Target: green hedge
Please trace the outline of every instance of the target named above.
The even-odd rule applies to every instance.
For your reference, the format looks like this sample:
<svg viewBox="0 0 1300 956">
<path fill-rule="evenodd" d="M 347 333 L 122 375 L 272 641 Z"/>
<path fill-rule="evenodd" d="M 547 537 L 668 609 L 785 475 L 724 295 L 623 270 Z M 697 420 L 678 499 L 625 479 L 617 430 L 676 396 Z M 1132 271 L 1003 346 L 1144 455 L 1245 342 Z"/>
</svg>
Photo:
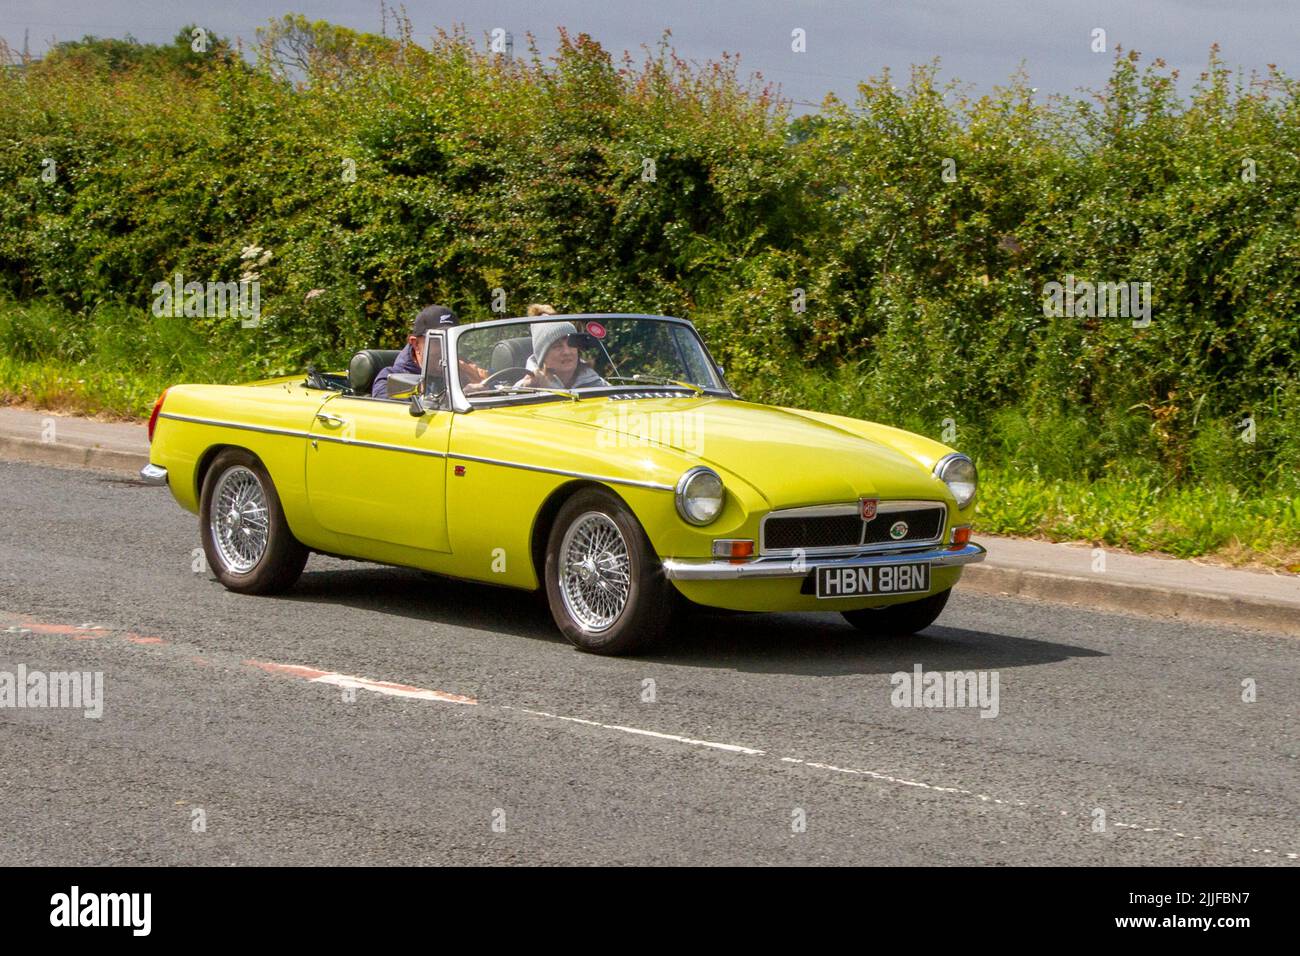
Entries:
<svg viewBox="0 0 1300 956">
<path fill-rule="evenodd" d="M 1190 99 L 1177 97 L 1168 68 L 1117 55 L 1109 85 L 1094 97 L 1043 99 L 1020 78 L 978 99 L 939 83 L 935 66 L 916 67 L 905 84 L 886 75 L 862 83 L 857 99 L 793 121 L 767 91 L 740 79 L 734 60 L 692 67 L 663 45 L 638 60 L 616 61 L 587 37 L 562 35 L 558 57 L 505 60 L 459 34 L 440 34 L 425 46 L 288 17 L 266 28 L 254 64 L 219 43 L 201 57 L 189 53 L 187 31 L 169 48 L 68 44 L 40 63 L 4 70 L 0 90 L 0 293 L 20 306 L 0 310 L 0 341 L 8 363 L 102 361 L 101 347 L 152 381 L 171 373 L 243 378 L 342 361 L 354 347 L 395 343 L 418 306 L 440 300 L 472 319 L 492 317 L 494 289 L 503 289 L 511 315 L 537 299 L 567 310 L 668 312 L 694 318 L 741 392 L 757 399 L 807 405 L 894 422 L 974 450 L 1007 474 L 1028 470 L 1046 478 L 1220 484 L 1292 497 L 1300 491 L 1300 282 L 1300 129 L 1296 83 L 1278 73 L 1245 82 L 1212 56 Z M 159 320 L 148 313 L 156 281 L 238 279 L 250 244 L 272 251 L 260 273 L 262 324 L 244 329 L 238 319 Z M 1043 287 L 1070 275 L 1090 281 L 1151 283 L 1152 322 L 1044 315 Z M 54 182 L 41 179 L 44 160 L 54 160 Z"/>
</svg>

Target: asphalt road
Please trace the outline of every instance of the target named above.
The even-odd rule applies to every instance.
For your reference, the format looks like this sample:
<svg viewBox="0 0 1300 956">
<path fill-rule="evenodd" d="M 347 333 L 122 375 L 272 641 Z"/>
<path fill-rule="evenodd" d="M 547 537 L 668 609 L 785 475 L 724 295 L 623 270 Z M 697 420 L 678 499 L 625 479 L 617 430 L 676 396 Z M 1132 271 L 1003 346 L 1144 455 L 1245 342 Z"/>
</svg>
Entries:
<svg viewBox="0 0 1300 956">
<path fill-rule="evenodd" d="M 5 672 L 103 672 L 103 716 L 88 720 L 82 709 L 0 707 L 0 864 L 1283 864 L 1298 864 L 1300 644 L 1289 638 L 960 593 L 937 624 L 914 639 L 870 639 L 831 615 L 692 615 L 672 644 L 646 659 L 583 656 L 560 639 L 536 596 L 313 555 L 298 587 L 278 599 L 234 596 L 193 565 L 198 523 L 162 490 L 104 474 L 0 461 L 0 680 Z M 891 673 L 978 670 L 998 679 L 998 716 L 985 719 L 977 707 L 897 708 Z M 433 692 L 360 686 L 336 674 Z M 1256 701 L 1241 700 L 1246 679 L 1255 681 Z"/>
</svg>

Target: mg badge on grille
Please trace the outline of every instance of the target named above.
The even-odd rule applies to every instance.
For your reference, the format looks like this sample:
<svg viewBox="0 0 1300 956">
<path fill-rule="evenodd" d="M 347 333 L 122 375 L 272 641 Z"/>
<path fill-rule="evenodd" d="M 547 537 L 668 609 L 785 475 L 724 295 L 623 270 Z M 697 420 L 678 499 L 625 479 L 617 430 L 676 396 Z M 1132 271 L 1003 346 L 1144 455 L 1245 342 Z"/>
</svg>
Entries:
<svg viewBox="0 0 1300 956">
<path fill-rule="evenodd" d="M 876 517 L 878 504 L 878 499 L 868 498 L 860 498 L 861 515 L 862 519 L 867 522 L 871 521 Z"/>
<path fill-rule="evenodd" d="M 908 524 L 901 520 L 894 523 L 890 529 L 890 536 L 895 540 L 901 540 L 907 535 L 909 528 Z"/>
</svg>

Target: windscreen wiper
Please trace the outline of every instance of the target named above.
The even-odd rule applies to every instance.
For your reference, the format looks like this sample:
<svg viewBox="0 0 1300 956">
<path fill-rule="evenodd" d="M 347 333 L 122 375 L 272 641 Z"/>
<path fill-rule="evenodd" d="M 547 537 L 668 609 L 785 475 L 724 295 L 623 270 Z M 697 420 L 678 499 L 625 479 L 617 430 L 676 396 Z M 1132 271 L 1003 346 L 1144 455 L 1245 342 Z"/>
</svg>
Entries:
<svg viewBox="0 0 1300 956">
<path fill-rule="evenodd" d="M 574 401 L 579 399 L 578 393 L 572 390 L 555 388 L 515 385 L 501 385 L 479 391 L 467 393 L 467 397 L 490 396 L 499 394 L 534 393 L 552 394 L 567 397 Z"/>
<path fill-rule="evenodd" d="M 622 376 L 609 376 L 606 381 L 620 381 L 681 387 L 692 391 L 697 395 L 702 395 L 706 389 L 693 383 L 668 378 L 662 376 L 644 375 L 639 373 L 630 377 Z"/>
</svg>

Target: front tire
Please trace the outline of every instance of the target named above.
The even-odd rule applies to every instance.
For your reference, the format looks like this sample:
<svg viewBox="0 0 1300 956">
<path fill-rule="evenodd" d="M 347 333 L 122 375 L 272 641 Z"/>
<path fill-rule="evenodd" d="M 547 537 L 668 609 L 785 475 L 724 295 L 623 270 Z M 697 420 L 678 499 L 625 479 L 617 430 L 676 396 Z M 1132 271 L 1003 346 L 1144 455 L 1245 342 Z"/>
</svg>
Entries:
<svg viewBox="0 0 1300 956">
<path fill-rule="evenodd" d="M 203 546 L 208 563 L 218 580 L 229 590 L 247 594 L 270 594 L 285 590 L 297 581 L 306 563 L 309 551 L 292 535 L 273 483 L 265 468 L 255 455 L 243 449 L 228 449 L 218 455 L 205 476 L 200 503 L 200 523 Z"/>
<path fill-rule="evenodd" d="M 673 586 L 667 579 L 638 521 L 616 495 L 603 489 L 591 488 L 576 492 L 561 508 L 549 535 L 545 566 L 546 595 L 556 624 L 567 639 L 582 651 L 607 655 L 620 655 L 642 650 L 666 636 L 677 608 Z"/>
<path fill-rule="evenodd" d="M 920 600 L 897 604 L 877 609 L 865 609 L 841 612 L 842 616 L 856 628 L 881 636 L 891 636 L 912 635 L 928 627 L 939 617 L 947 603 L 952 589 L 948 589 Z"/>
</svg>

